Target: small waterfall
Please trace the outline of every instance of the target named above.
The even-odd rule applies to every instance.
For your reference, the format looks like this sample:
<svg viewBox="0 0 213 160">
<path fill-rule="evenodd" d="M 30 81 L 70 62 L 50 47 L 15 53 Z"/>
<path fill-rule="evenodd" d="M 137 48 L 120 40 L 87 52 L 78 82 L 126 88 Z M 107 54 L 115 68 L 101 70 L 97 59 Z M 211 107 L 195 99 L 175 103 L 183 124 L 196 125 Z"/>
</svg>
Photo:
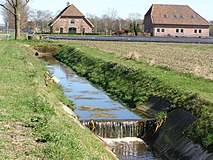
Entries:
<svg viewBox="0 0 213 160">
<path fill-rule="evenodd" d="M 154 122 L 153 124 L 153 119 L 149 120 L 134 120 L 126 121 L 122 120 L 114 121 L 82 121 L 82 123 L 83 125 L 88 127 L 89 128 L 97 135 L 103 138 L 117 138 L 132 137 L 136 137 L 143 138 L 152 127 L 153 129 Z"/>
</svg>

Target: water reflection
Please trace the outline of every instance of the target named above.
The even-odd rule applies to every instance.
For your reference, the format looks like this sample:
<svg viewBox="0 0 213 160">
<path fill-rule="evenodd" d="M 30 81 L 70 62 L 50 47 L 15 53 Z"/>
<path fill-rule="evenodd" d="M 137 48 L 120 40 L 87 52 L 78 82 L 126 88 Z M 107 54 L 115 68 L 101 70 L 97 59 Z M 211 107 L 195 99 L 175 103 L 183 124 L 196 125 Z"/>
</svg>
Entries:
<svg viewBox="0 0 213 160">
<path fill-rule="evenodd" d="M 42 59 L 44 59 L 46 66 L 50 71 L 52 75 L 57 77 L 60 81 L 60 83 L 63 87 L 65 94 L 69 99 L 73 101 L 76 107 L 75 113 L 79 116 L 80 116 L 80 120 L 101 119 L 141 119 L 141 117 L 137 116 L 137 115 L 130 111 L 119 103 L 115 101 L 108 97 L 108 95 L 103 91 L 94 87 L 93 85 L 84 78 L 80 77 L 77 76 L 70 68 L 51 57 L 45 57 Z M 81 109 L 85 106 L 90 106 L 97 109 L 89 110 L 83 110 Z"/>
</svg>

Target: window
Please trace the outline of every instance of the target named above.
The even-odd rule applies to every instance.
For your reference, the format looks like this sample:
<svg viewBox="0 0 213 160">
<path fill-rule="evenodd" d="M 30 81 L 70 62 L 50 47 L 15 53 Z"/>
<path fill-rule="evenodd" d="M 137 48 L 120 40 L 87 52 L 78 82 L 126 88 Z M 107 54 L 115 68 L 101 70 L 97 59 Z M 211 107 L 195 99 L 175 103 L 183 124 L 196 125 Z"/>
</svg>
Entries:
<svg viewBox="0 0 213 160">
<path fill-rule="evenodd" d="M 161 29 L 161 32 L 165 32 L 165 29 Z"/>
<path fill-rule="evenodd" d="M 196 30 L 195 28 L 194 33 L 197 33 L 197 29 Z"/>
<path fill-rule="evenodd" d="M 71 19 L 70 23 L 73 24 L 75 23 L 75 20 L 73 19 Z"/>
<path fill-rule="evenodd" d="M 160 29 L 157 29 L 157 32 L 160 32 Z"/>
<path fill-rule="evenodd" d="M 164 18 L 167 18 L 167 15 L 164 15 Z"/>
<path fill-rule="evenodd" d="M 183 33 L 184 31 L 184 29 L 181 29 L 180 32 Z"/>
<path fill-rule="evenodd" d="M 200 28 L 199 33 L 202 33 L 202 30 Z"/>
<path fill-rule="evenodd" d="M 177 18 L 176 14 L 175 16 L 174 14 L 174 18 Z"/>
<path fill-rule="evenodd" d="M 179 33 L 179 29 L 176 29 L 176 33 Z"/>
</svg>

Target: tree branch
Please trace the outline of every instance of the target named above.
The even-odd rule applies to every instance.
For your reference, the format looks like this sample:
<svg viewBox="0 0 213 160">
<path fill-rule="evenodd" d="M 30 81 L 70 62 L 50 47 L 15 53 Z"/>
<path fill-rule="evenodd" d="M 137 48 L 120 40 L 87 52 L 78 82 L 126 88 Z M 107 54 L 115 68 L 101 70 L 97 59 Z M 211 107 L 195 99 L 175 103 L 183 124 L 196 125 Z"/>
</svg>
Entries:
<svg viewBox="0 0 213 160">
<path fill-rule="evenodd" d="M 26 5 L 27 5 L 30 0 L 25 0 L 24 8 Z"/>
<path fill-rule="evenodd" d="M 10 0 L 6 0 L 7 3 L 13 8 L 14 8 L 13 0 L 12 0 L 12 4 Z"/>
<path fill-rule="evenodd" d="M 12 14 L 15 15 L 15 13 L 13 12 L 4 5 L 2 4 L 0 4 L 0 6 L 4 8 L 4 9 L 8 11 Z"/>
</svg>

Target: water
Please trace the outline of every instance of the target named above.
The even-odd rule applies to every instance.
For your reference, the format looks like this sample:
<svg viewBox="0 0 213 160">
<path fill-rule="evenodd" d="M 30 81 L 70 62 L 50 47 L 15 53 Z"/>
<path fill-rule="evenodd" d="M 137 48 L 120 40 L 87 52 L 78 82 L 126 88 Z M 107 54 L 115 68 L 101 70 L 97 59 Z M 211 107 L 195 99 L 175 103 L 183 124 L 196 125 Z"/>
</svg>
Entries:
<svg viewBox="0 0 213 160">
<path fill-rule="evenodd" d="M 120 160 L 156 160 L 156 158 L 151 151 L 147 149 L 148 147 L 143 140 L 139 139 L 140 138 L 130 137 L 127 137 L 123 138 L 114 139 L 108 138 L 103 138 L 104 141 L 109 145 L 111 150 L 115 153 Z"/>
<path fill-rule="evenodd" d="M 155 160 L 157 159 L 142 140 L 138 138 L 136 138 L 140 132 L 138 132 L 138 127 L 136 123 L 142 120 L 147 120 L 142 118 L 135 114 L 119 103 L 111 99 L 105 92 L 100 89 L 95 88 L 91 83 L 84 78 L 77 76 L 74 71 L 65 65 L 59 62 L 52 57 L 42 57 L 46 66 L 52 75 L 56 77 L 60 80 L 60 84 L 63 88 L 65 95 L 76 105 L 75 113 L 79 116 L 79 120 L 83 121 L 94 120 L 102 120 L 109 121 L 108 124 L 112 127 L 107 129 L 99 124 L 100 132 L 96 134 L 102 137 L 104 141 L 108 144 L 112 151 L 116 154 L 119 159 L 124 160 L 139 160 L 137 159 L 146 160 Z M 117 120 L 121 120 L 125 123 L 120 126 L 109 122 L 113 120 L 115 121 Z M 131 120 L 131 122 L 125 122 L 125 120 Z M 130 135 L 132 137 L 126 137 Z"/>
<path fill-rule="evenodd" d="M 93 124 L 90 122 L 92 121 L 82 121 L 82 123 L 84 126 L 88 126 L 89 129 L 92 124 L 93 125 L 94 123 L 95 128 L 93 132 L 100 137 L 105 138 L 118 138 L 133 137 L 137 137 L 141 138 L 145 137 L 148 133 L 151 128 L 152 130 L 153 123 L 152 121 L 148 121 L 144 120 L 140 121 L 139 120 L 135 121 L 124 121 L 120 120 L 118 121 L 114 121 L 110 120 L 112 121 L 93 121 Z"/>
<path fill-rule="evenodd" d="M 95 119 L 93 120 L 107 119 L 111 119 L 109 120 L 116 119 L 126 119 L 137 120 L 142 118 L 130 111 L 125 107 L 119 103 L 115 101 L 114 101 L 103 91 L 94 87 L 91 83 L 84 78 L 82 77 L 77 76 L 73 70 L 63 64 L 58 62 L 53 58 L 48 57 L 50 58 L 48 58 L 43 59 L 46 61 L 46 66 L 53 76 L 57 77 L 60 81 L 60 83 L 62 86 L 64 90 L 66 96 L 72 101 L 73 101 L 76 107 L 75 113 L 79 116 L 80 116 L 79 120 L 88 120 Z"/>
</svg>

